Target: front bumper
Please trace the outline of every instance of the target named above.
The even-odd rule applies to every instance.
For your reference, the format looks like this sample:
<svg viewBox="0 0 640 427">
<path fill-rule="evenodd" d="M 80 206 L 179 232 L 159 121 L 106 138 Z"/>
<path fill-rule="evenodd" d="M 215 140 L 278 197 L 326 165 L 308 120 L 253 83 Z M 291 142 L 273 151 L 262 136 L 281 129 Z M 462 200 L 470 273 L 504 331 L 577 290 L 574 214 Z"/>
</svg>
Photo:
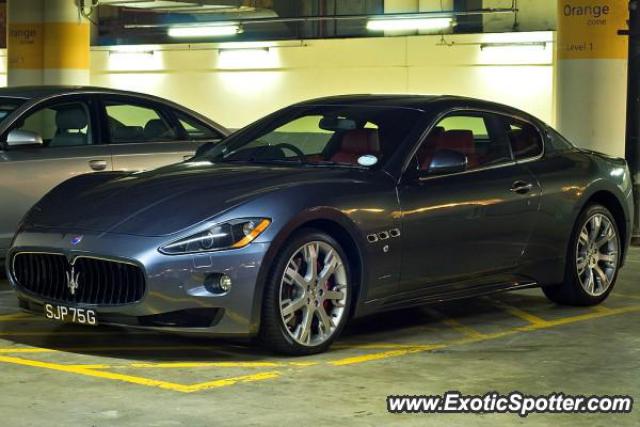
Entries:
<svg viewBox="0 0 640 427">
<path fill-rule="evenodd" d="M 156 249 L 166 242 L 166 238 L 146 237 L 98 233 L 74 233 L 51 230 L 21 231 L 16 237 L 7 257 L 8 276 L 15 290 L 23 310 L 42 315 L 46 303 L 67 305 L 96 310 L 99 324 L 115 325 L 167 331 L 220 336 L 251 336 L 257 329 L 259 305 L 255 304 L 263 258 L 270 245 L 264 242 L 255 242 L 242 249 L 216 252 L 206 254 L 169 256 L 161 253 Z M 90 256 L 112 261 L 137 264 L 143 271 L 146 281 L 146 290 L 142 299 L 135 303 L 120 305 L 103 305 L 71 304 L 48 300 L 19 286 L 13 274 L 12 261 L 15 255 L 24 252 L 38 252 L 64 255 L 69 259 L 79 256 Z M 215 293 L 205 285 L 205 279 L 212 274 L 223 274 L 232 278 L 232 287 L 226 294 Z M 83 235 L 80 243 L 72 245 L 71 240 L 77 235 Z"/>
</svg>

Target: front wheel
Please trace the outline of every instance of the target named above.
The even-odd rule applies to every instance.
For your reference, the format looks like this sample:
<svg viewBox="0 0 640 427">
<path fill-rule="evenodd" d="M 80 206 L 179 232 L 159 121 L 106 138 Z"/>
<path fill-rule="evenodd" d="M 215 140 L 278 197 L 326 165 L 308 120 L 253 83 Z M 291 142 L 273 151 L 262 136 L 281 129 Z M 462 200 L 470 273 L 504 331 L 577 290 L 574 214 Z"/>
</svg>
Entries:
<svg viewBox="0 0 640 427">
<path fill-rule="evenodd" d="M 565 279 L 564 284 L 543 288 L 544 293 L 550 300 L 562 304 L 582 306 L 596 305 L 604 301 L 612 290 L 616 281 L 620 262 L 620 254 L 621 240 L 616 222 L 609 210 L 603 206 L 595 204 L 586 208 L 579 218 L 567 252 Z"/>
<path fill-rule="evenodd" d="M 265 289 L 260 330 L 260 342 L 277 352 L 292 355 L 302 355 L 313 354 L 325 351 L 340 333 L 347 320 L 352 297 L 349 268 L 346 255 L 337 241 L 327 234 L 309 229 L 297 233 L 285 246 L 277 258 Z"/>
</svg>

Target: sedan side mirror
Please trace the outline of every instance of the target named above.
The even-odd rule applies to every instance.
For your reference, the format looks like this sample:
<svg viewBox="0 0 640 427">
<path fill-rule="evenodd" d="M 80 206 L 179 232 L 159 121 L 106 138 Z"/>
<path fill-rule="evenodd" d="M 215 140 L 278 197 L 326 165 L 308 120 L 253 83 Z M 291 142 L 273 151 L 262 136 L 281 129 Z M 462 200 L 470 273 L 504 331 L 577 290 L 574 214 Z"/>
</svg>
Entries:
<svg viewBox="0 0 640 427">
<path fill-rule="evenodd" d="M 9 147 L 28 146 L 43 145 L 43 140 L 40 134 L 30 131 L 18 129 L 15 129 L 8 134 L 7 139 L 7 146 Z"/>
<path fill-rule="evenodd" d="M 461 172 L 465 171 L 467 169 L 468 161 L 467 156 L 460 152 L 448 149 L 436 150 L 428 170 L 426 171 L 426 175 L 440 175 Z"/>
</svg>

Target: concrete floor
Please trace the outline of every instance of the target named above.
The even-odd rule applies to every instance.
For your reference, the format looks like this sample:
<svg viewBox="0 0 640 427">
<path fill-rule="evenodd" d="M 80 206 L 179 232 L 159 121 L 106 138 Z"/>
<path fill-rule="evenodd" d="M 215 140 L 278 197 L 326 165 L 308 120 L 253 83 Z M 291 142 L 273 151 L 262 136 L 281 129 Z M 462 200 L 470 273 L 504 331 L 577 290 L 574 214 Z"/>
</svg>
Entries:
<svg viewBox="0 0 640 427">
<path fill-rule="evenodd" d="M 441 394 L 452 389 L 468 394 L 481 394 L 495 390 L 505 394 L 515 390 L 528 394 L 547 394 L 554 391 L 568 394 L 637 396 L 640 389 L 640 249 L 634 249 L 611 298 L 601 307 L 593 309 L 564 308 L 552 305 L 536 290 L 381 315 L 352 324 L 334 349 L 327 354 L 299 359 L 283 358 L 235 343 L 191 339 L 106 328 L 92 329 L 55 324 L 18 313 L 12 293 L 3 282 L 0 286 L 0 419 L 3 425 L 132 425 L 166 426 L 303 424 L 310 425 L 363 425 L 398 424 L 463 426 L 486 425 L 582 425 L 607 426 L 640 425 L 640 409 L 628 415 L 532 415 L 525 419 L 513 415 L 391 415 L 386 412 L 386 395 Z"/>
</svg>

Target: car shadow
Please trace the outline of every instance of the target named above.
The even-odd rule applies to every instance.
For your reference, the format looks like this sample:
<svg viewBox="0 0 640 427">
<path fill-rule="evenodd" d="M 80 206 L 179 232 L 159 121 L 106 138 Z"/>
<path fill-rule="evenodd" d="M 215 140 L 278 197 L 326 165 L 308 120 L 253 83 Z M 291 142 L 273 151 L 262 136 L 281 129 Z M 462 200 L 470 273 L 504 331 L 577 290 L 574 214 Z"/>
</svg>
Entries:
<svg viewBox="0 0 640 427">
<path fill-rule="evenodd" d="M 76 325 L 51 323 L 42 319 L 27 317 L 23 320 L 0 324 L 1 338 L 8 344 L 62 351 L 69 353 L 135 361 L 156 362 L 252 362 L 277 360 L 282 358 L 254 344 L 253 340 L 223 339 L 213 339 L 209 337 L 185 336 L 103 326 L 92 328 Z M 364 345 L 370 348 L 398 345 L 433 344 L 443 339 L 443 334 L 455 333 L 446 323 L 446 319 L 454 319 L 458 323 L 482 330 L 500 324 L 501 329 L 521 325 L 521 321 L 495 305 L 497 299 L 503 303 L 533 311 L 552 311 L 558 308 L 549 302 L 539 293 L 511 293 L 489 298 L 476 298 L 392 311 L 365 317 L 350 322 L 329 354 L 333 358 L 360 351 Z"/>
</svg>

